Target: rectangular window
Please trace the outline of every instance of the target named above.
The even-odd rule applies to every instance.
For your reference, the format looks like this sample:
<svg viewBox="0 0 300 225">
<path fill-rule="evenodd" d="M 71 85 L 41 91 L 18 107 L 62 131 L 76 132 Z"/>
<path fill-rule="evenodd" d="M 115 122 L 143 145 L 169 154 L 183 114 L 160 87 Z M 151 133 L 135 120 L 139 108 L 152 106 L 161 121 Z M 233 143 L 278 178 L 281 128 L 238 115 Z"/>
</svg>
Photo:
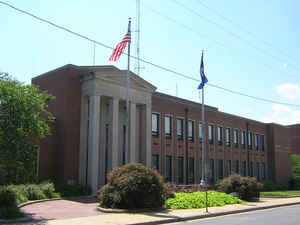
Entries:
<svg viewBox="0 0 300 225">
<path fill-rule="evenodd" d="M 188 172 L 189 172 L 188 176 L 189 174 L 189 178 L 188 182 L 189 184 L 193 184 L 194 182 L 194 158 L 190 157 L 189 158 L 188 166 L 189 170 Z"/>
<path fill-rule="evenodd" d="M 235 173 L 238 174 L 240 173 L 240 169 L 239 166 L 240 168 L 239 164 L 239 160 L 236 160 L 236 162 Z"/>
<path fill-rule="evenodd" d="M 152 155 L 152 165 L 155 169 L 159 171 L 159 155 Z"/>
<path fill-rule="evenodd" d="M 165 134 L 166 138 L 171 138 L 172 136 L 172 118 L 169 116 L 165 116 Z"/>
<path fill-rule="evenodd" d="M 250 176 L 253 177 L 254 175 L 254 171 L 253 168 L 254 170 L 253 166 L 253 162 L 250 162 Z"/>
<path fill-rule="evenodd" d="M 266 167 L 264 161 L 262 164 L 262 179 L 265 180 L 266 178 Z"/>
<path fill-rule="evenodd" d="M 231 132 L 230 128 L 226 128 L 226 145 L 229 146 L 231 145 Z"/>
<path fill-rule="evenodd" d="M 214 159 L 210 159 L 210 178 L 212 183 L 214 183 L 215 178 L 214 163 Z"/>
<path fill-rule="evenodd" d="M 238 141 L 239 143 L 238 138 L 239 140 L 238 130 L 234 130 L 234 145 L 237 149 L 238 145 Z"/>
<path fill-rule="evenodd" d="M 223 160 L 218 160 L 218 179 L 223 179 L 224 175 L 223 170 Z"/>
<path fill-rule="evenodd" d="M 246 132 L 244 131 L 242 131 L 242 145 L 245 150 L 246 135 Z"/>
<path fill-rule="evenodd" d="M 255 136 L 255 147 L 257 151 L 259 148 L 259 136 L 257 133 Z"/>
<path fill-rule="evenodd" d="M 262 149 L 263 152 L 265 150 L 264 141 L 264 135 L 261 135 L 261 139 Z"/>
<path fill-rule="evenodd" d="M 258 161 L 256 164 L 256 172 L 257 180 L 260 181 L 260 166 Z"/>
<path fill-rule="evenodd" d="M 203 136 L 202 123 L 199 123 L 199 138 L 201 142 L 203 138 Z"/>
<path fill-rule="evenodd" d="M 194 121 L 189 120 L 188 123 L 188 139 L 189 141 L 193 141 L 194 139 Z"/>
<path fill-rule="evenodd" d="M 158 136 L 159 134 L 159 114 L 152 113 L 152 135 L 154 136 Z"/>
<path fill-rule="evenodd" d="M 253 140 L 252 136 L 252 132 L 248 132 L 248 149 L 252 149 L 252 138 Z"/>
<path fill-rule="evenodd" d="M 222 145 L 223 136 L 222 131 L 222 127 L 217 127 L 217 134 L 218 144 L 221 145 Z"/>
<path fill-rule="evenodd" d="M 177 138 L 179 139 L 183 139 L 183 119 L 177 119 Z"/>
<path fill-rule="evenodd" d="M 183 177 L 184 169 L 183 171 L 184 167 L 184 161 L 183 157 L 178 157 L 178 181 L 181 185 L 182 184 L 184 180 L 183 181 Z"/>
<path fill-rule="evenodd" d="M 171 182 L 172 180 L 172 156 L 166 156 L 166 174 L 165 179 L 167 182 Z"/>
<path fill-rule="evenodd" d="M 243 176 L 247 176 L 247 170 L 246 165 L 246 161 L 243 161 Z"/>
<path fill-rule="evenodd" d="M 214 137 L 213 132 L 213 125 L 209 125 L 208 128 L 208 135 L 209 143 L 212 144 L 213 144 L 213 135 Z"/>
<path fill-rule="evenodd" d="M 227 162 L 227 175 L 230 176 L 231 175 L 232 167 L 232 162 L 233 161 L 229 160 Z"/>
</svg>

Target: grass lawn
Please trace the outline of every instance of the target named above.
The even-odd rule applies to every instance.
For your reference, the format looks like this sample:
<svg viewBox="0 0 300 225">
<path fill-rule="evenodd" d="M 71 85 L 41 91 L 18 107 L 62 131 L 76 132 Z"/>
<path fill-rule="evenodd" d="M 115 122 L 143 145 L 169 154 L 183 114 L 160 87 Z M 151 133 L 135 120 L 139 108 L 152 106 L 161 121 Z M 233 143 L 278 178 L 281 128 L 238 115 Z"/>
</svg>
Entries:
<svg viewBox="0 0 300 225">
<path fill-rule="evenodd" d="M 300 197 L 300 190 L 290 190 L 286 191 L 276 191 L 264 192 L 260 192 L 260 196 L 263 197 Z"/>
<path fill-rule="evenodd" d="M 205 192 L 195 192 L 191 193 L 175 193 L 175 198 L 168 198 L 165 204 L 165 208 L 178 209 L 184 209 L 201 208 L 205 208 Z M 208 191 L 208 205 L 209 207 L 218 206 L 223 206 L 227 204 L 239 204 L 243 202 L 243 201 L 231 195 L 214 191 Z"/>
</svg>

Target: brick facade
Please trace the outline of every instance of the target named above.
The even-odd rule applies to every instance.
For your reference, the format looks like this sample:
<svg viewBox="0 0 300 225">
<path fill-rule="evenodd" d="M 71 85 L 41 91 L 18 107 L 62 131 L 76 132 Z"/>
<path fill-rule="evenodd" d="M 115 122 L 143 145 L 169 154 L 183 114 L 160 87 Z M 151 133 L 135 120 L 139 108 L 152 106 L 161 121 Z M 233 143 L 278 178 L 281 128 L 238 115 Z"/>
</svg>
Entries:
<svg viewBox="0 0 300 225">
<path fill-rule="evenodd" d="M 300 128 L 290 128 L 275 124 L 267 124 L 218 111 L 216 107 L 205 106 L 206 122 L 205 129 L 206 133 L 207 159 L 206 163 L 207 169 L 214 167 L 214 172 L 207 174 L 211 183 L 234 172 L 238 172 L 242 175 L 249 175 L 254 176 L 261 180 L 270 179 L 277 181 L 289 180 L 291 174 L 290 145 L 295 149 L 297 136 Z M 39 163 L 39 174 L 42 179 L 52 178 L 60 182 L 78 182 L 80 134 L 80 109 L 81 103 L 80 74 L 84 71 L 92 71 L 97 67 L 82 67 L 72 65 L 68 65 L 34 78 L 32 83 L 40 86 L 41 90 L 46 90 L 57 98 L 49 103 L 49 109 L 56 117 L 52 136 L 42 140 Z M 201 121 L 201 104 L 156 92 L 152 96 L 152 112 L 158 120 L 158 132 L 153 132 L 152 141 L 152 154 L 154 163 L 158 160 L 158 168 L 160 173 L 171 181 L 178 183 L 199 183 L 201 179 L 202 147 L 202 141 L 199 137 L 199 125 Z M 182 119 L 182 136 L 178 136 L 177 123 L 177 119 Z M 208 126 L 213 126 L 212 141 L 208 140 Z M 171 123 L 169 134 L 165 133 L 165 124 L 169 125 L 169 119 Z M 218 141 L 219 131 L 222 131 L 222 138 Z M 243 145 L 242 135 L 243 131 L 246 137 Z M 143 137 L 139 134 L 138 139 L 142 141 Z M 193 134 L 187 132 L 189 127 Z M 190 168 L 186 169 L 188 163 Z"/>
</svg>

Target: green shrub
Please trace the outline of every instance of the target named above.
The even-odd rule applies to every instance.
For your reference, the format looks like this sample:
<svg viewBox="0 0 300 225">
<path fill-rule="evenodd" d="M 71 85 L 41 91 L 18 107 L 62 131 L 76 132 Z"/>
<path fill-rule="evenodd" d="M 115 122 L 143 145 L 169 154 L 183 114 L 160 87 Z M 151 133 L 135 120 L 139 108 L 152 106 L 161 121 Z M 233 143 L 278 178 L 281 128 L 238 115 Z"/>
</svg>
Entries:
<svg viewBox="0 0 300 225">
<path fill-rule="evenodd" d="M 23 213 L 21 213 L 18 207 L 14 206 L 1 206 L 0 209 L 0 219 L 15 219 L 23 216 Z"/>
<path fill-rule="evenodd" d="M 163 206 L 166 198 L 166 189 L 165 189 L 162 176 L 155 170 L 145 167 L 141 164 L 127 164 L 120 168 L 116 168 L 108 174 L 108 183 L 101 188 L 98 192 L 98 196 L 100 201 L 100 206 L 107 208 L 136 209 L 141 208 L 159 208 Z"/>
<path fill-rule="evenodd" d="M 175 193 L 175 198 L 173 198 L 167 199 L 165 206 L 166 208 L 177 209 L 184 209 L 201 208 L 205 208 L 206 206 L 206 199 L 205 192 L 198 192 L 186 193 L 183 192 L 179 193 Z M 214 191 L 208 191 L 208 207 L 221 206 L 223 206 L 227 204 L 237 204 L 242 203 L 242 201 L 236 197 L 227 194 Z"/>
<path fill-rule="evenodd" d="M 86 185 L 74 184 L 73 185 L 69 184 L 55 184 L 55 191 L 59 193 L 62 197 L 70 197 L 81 196 L 90 195 L 91 193 L 91 189 L 90 187 Z"/>
<path fill-rule="evenodd" d="M 259 198 L 259 191 L 262 189 L 263 185 L 258 182 L 257 181 L 254 177 L 243 177 L 237 174 L 234 174 L 218 182 L 217 186 L 220 191 L 223 191 L 228 194 L 231 193 L 236 192 L 241 199 L 244 200 L 248 200 L 246 201 L 253 200 Z"/>
<path fill-rule="evenodd" d="M 44 182 L 40 184 L 39 184 L 41 191 L 44 193 L 47 198 L 53 198 L 55 191 L 55 187 L 53 183 L 49 182 Z"/>
<path fill-rule="evenodd" d="M 283 190 L 287 190 L 291 189 L 291 182 L 278 182 L 276 183 L 270 180 L 268 180 L 260 182 L 263 184 L 263 189 L 261 190 L 266 191 L 272 191 Z"/>
<path fill-rule="evenodd" d="M 0 186 L 0 206 L 12 207 L 16 207 L 17 205 L 17 194 L 15 190 L 12 187 L 8 186 Z"/>
</svg>

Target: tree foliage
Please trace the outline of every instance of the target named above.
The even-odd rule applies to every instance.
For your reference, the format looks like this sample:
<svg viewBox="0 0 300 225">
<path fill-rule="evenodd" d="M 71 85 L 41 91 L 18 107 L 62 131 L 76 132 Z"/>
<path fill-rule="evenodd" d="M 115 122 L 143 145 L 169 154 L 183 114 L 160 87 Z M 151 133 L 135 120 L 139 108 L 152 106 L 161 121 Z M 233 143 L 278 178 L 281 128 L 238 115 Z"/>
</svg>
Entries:
<svg viewBox="0 0 300 225">
<path fill-rule="evenodd" d="M 50 129 L 48 123 L 53 121 L 54 119 L 51 113 L 47 111 L 47 101 L 53 99 L 53 96 L 45 92 L 40 92 L 39 88 L 33 85 L 25 85 L 5 75 L 6 76 L 0 76 L 0 184 L 17 183 L 32 181 L 35 174 L 36 158 L 39 140 L 50 134 Z"/>
</svg>

